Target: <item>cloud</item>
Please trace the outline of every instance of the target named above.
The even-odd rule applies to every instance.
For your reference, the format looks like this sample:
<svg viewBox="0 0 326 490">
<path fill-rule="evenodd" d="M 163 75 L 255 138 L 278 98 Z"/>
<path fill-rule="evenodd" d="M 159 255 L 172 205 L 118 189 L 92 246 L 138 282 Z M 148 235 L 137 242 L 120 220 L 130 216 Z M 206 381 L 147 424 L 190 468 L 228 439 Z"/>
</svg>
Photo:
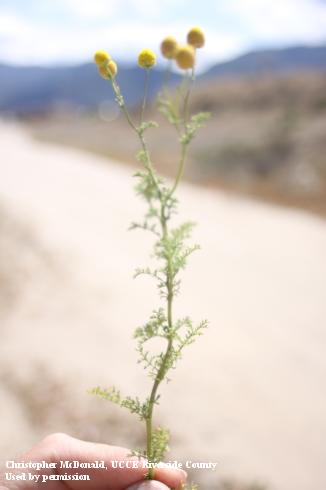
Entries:
<svg viewBox="0 0 326 490">
<path fill-rule="evenodd" d="M 13 38 L 16 36 L 26 35 L 30 30 L 30 24 L 25 19 L 20 17 L 14 13 L 9 11 L 4 10 L 0 12 L 0 35 L 3 40 L 9 38 Z"/>
<path fill-rule="evenodd" d="M 73 15 L 77 18 L 87 18 L 91 20 L 98 19 L 99 21 L 108 20 L 113 17 L 117 17 L 121 18 L 131 16 L 135 16 L 136 22 L 138 18 L 147 19 L 158 19 L 163 15 L 167 14 L 182 5 L 186 5 L 188 0 L 161 0 L 158 2 L 151 0 L 57 0 L 55 8 L 60 10 L 62 14 Z M 44 0 L 46 3 L 50 0 Z M 50 3 L 47 4 L 49 8 Z"/>
<path fill-rule="evenodd" d="M 161 0 L 157 1 L 149 0 L 125 0 L 125 4 L 129 4 L 129 7 L 133 9 L 135 13 L 145 18 L 152 18 L 157 19 L 162 16 L 168 16 L 169 12 L 174 11 L 178 7 L 182 6 L 186 6 L 189 0 Z"/>
<path fill-rule="evenodd" d="M 8 29 L 6 33 L 10 38 L 10 42 L 3 44 L 1 48 L 1 58 L 6 61 L 15 62 L 19 64 L 52 64 L 58 62 L 63 63 L 91 61 L 95 50 L 100 49 L 107 49 L 113 57 L 120 61 L 129 62 L 135 62 L 139 51 L 144 47 L 149 47 L 159 54 L 159 45 L 163 37 L 169 34 L 173 35 L 183 41 L 189 27 L 189 23 L 178 23 L 158 27 L 147 22 L 139 23 L 130 22 L 116 23 L 108 29 L 104 27 L 100 27 L 95 30 L 91 27 L 81 29 L 77 28 L 73 29 L 64 25 L 60 26 L 44 26 L 40 24 L 29 25 L 28 29 L 19 30 L 20 22 L 16 18 L 16 24 L 12 22 L 13 29 Z M 199 70 L 217 59 L 224 59 L 241 51 L 241 41 L 231 36 L 219 35 L 208 29 L 206 33 L 207 41 L 207 49 L 199 51 Z M 184 34 L 181 38 L 180 33 Z"/>
<path fill-rule="evenodd" d="M 43 64 L 79 62 L 91 60 L 93 52 L 100 48 L 107 49 L 117 60 L 135 61 L 138 50 L 146 46 L 157 51 L 161 39 L 169 33 L 183 41 L 188 28 L 197 20 L 205 28 L 207 43 L 204 50 L 199 53 L 200 67 L 234 56 L 247 49 L 277 45 L 289 45 L 297 43 L 317 43 L 325 40 L 326 24 L 326 4 L 318 0 L 265 0 L 205 0 L 200 2 L 191 0 L 162 0 L 158 3 L 151 0 L 57 0 L 55 4 L 49 0 L 30 0 L 29 9 L 17 8 L 22 6 L 21 0 L 11 0 L 6 8 L 0 7 L 0 59 L 22 64 Z"/>
<path fill-rule="evenodd" d="M 303 42 L 321 42 L 326 40 L 326 5 L 317 0 L 283 0 L 271 2 L 270 0 L 230 0 L 216 6 L 217 12 L 222 12 L 222 15 L 226 15 L 234 21 L 246 37 L 257 43 L 272 44 L 278 44 Z"/>
<path fill-rule="evenodd" d="M 61 9 L 67 13 L 84 18 L 93 19 L 106 17 L 115 15 L 121 7 L 122 2 L 118 0 L 62 0 L 59 3 Z"/>
</svg>

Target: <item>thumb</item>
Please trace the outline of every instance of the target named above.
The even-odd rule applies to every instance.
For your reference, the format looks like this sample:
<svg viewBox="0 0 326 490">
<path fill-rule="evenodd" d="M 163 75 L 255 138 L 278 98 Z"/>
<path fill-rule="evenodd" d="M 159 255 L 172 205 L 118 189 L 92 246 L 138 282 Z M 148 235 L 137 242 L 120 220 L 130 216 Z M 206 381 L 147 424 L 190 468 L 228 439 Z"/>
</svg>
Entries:
<svg viewBox="0 0 326 490">
<path fill-rule="evenodd" d="M 132 485 L 133 486 L 129 486 L 126 490 L 170 490 L 170 487 L 167 486 L 161 482 L 154 480 L 147 480 L 145 481 L 141 481 Z"/>
</svg>

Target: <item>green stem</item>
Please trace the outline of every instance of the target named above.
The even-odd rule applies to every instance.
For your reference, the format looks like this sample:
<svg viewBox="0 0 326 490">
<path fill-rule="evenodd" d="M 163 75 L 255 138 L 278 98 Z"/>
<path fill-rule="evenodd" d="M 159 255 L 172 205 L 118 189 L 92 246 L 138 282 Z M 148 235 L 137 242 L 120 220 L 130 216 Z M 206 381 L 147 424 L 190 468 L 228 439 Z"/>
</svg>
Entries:
<svg viewBox="0 0 326 490">
<path fill-rule="evenodd" d="M 169 194 L 169 197 L 173 196 L 172 195 L 175 191 L 183 175 L 184 171 L 186 158 L 187 150 L 187 146 L 189 146 L 185 143 L 182 143 L 182 147 L 180 160 L 177 175 L 173 186 Z"/>
<path fill-rule="evenodd" d="M 137 133 L 141 143 L 142 149 L 146 155 L 147 169 L 156 188 L 158 195 L 161 200 L 162 196 L 162 193 L 159 185 L 155 175 L 153 167 L 151 162 L 150 155 L 148 150 L 147 145 L 142 132 L 138 130 L 137 129 Z"/>
<path fill-rule="evenodd" d="M 187 152 L 188 143 L 183 142 L 181 145 L 181 158 L 180 156 L 178 171 L 175 180 L 174 184 L 168 196 L 171 197 L 175 191 L 183 175 L 184 171 L 185 164 Z M 191 71 L 190 84 L 188 81 L 188 86 L 186 94 L 184 101 L 184 128 L 185 134 L 187 131 L 187 125 L 189 121 L 189 101 L 192 88 L 194 83 L 195 77 L 195 68 L 193 67 Z"/>
<path fill-rule="evenodd" d="M 144 94 L 142 104 L 141 114 L 140 121 L 140 125 L 142 124 L 144 119 L 144 115 L 147 99 L 148 94 L 149 78 L 149 69 L 146 69 L 145 72 L 146 72 L 145 76 L 144 89 Z"/>
<path fill-rule="evenodd" d="M 188 73 L 186 74 L 187 80 L 187 89 L 184 101 L 184 111 L 183 109 L 184 115 L 184 124 L 186 130 L 186 126 L 189 121 L 189 101 L 190 95 L 193 85 L 195 78 L 195 70 L 193 66 L 191 72 L 190 77 L 189 77 Z"/>
<path fill-rule="evenodd" d="M 173 292 L 173 286 L 172 267 L 171 258 L 169 255 L 166 260 L 167 270 L 167 277 L 166 281 L 167 293 L 167 310 L 168 330 L 169 334 L 167 347 L 163 358 L 161 366 L 156 376 L 151 392 L 149 402 L 149 406 L 146 421 L 147 443 L 146 453 L 149 461 L 153 458 L 152 450 L 153 415 L 153 411 L 158 389 L 160 384 L 164 378 L 167 367 L 167 363 L 170 357 L 173 346 L 173 339 L 172 332 L 173 328 L 172 309 L 174 293 Z M 165 202 L 161 202 L 161 213 L 160 220 L 162 228 L 162 241 L 167 237 L 169 232 L 168 229 L 167 220 L 165 216 Z M 154 477 L 154 469 L 149 467 L 147 478 L 152 480 Z"/>
<path fill-rule="evenodd" d="M 121 93 L 120 87 L 118 85 L 115 79 L 114 77 L 111 81 L 113 89 L 117 99 L 118 104 L 121 108 L 129 124 L 134 131 L 138 132 L 138 128 L 137 127 L 133 122 L 129 113 L 125 105 L 123 97 Z"/>
<path fill-rule="evenodd" d="M 168 91 L 169 85 L 171 77 L 172 69 L 172 61 L 173 60 L 169 59 L 165 70 L 164 77 L 163 86 L 163 90 L 166 94 Z"/>
<path fill-rule="evenodd" d="M 173 283 L 171 258 L 169 255 L 166 260 L 167 277 L 166 281 L 167 293 L 167 308 L 168 330 L 169 331 L 167 347 L 163 358 L 161 366 L 155 378 L 150 395 L 147 415 L 146 420 L 146 436 L 147 444 L 146 453 L 149 463 L 153 458 L 152 442 L 153 428 L 153 412 L 158 388 L 164 377 L 167 368 L 167 364 L 170 357 L 173 344 L 172 330 L 173 330 L 172 310 L 173 296 Z M 135 125 L 126 107 L 119 86 L 113 78 L 112 83 L 113 88 L 119 104 L 130 126 L 137 134 L 140 140 L 141 146 L 146 156 L 146 167 L 156 187 L 161 206 L 160 215 L 160 222 L 162 230 L 162 240 L 166 239 L 169 233 L 165 214 L 166 200 L 163 196 L 152 166 L 149 153 L 146 142 L 144 138 L 143 131 Z M 147 478 L 152 480 L 154 476 L 154 468 L 149 468 Z M 147 98 L 144 96 L 145 104 Z M 144 102 L 143 107 L 144 110 Z"/>
<path fill-rule="evenodd" d="M 133 121 L 126 107 L 123 96 L 122 96 L 120 88 L 117 83 L 113 77 L 112 82 L 112 86 L 114 91 L 117 98 L 118 103 L 126 118 L 130 126 L 140 139 L 141 145 L 146 157 L 147 169 L 149 172 L 152 180 L 155 186 L 158 193 L 159 197 L 161 197 L 161 190 L 157 181 L 151 161 L 148 149 L 144 137 L 143 132 L 141 128 L 136 126 Z"/>
<path fill-rule="evenodd" d="M 156 376 L 151 390 L 146 421 L 146 452 L 149 463 L 153 458 L 152 438 L 153 434 L 153 412 L 158 389 L 165 375 L 168 361 L 171 355 L 171 351 L 173 348 L 173 311 L 173 301 L 174 297 L 173 290 L 173 281 L 171 257 L 169 255 L 166 260 L 166 269 L 167 307 L 168 337 L 168 343 L 163 358 L 161 366 Z M 172 196 L 176 189 L 182 177 L 184 170 L 188 144 L 183 142 L 177 175 L 173 186 L 167 197 L 163 198 L 161 190 L 156 179 L 145 140 L 142 131 L 134 125 L 123 103 L 122 108 L 126 114 L 128 122 L 137 134 L 140 140 L 142 148 L 145 153 L 148 165 L 147 169 L 157 189 L 161 207 L 160 220 L 162 231 L 162 240 L 166 239 L 169 233 L 167 221 L 165 214 L 166 200 Z M 192 83 L 188 88 L 184 103 L 184 118 L 185 132 L 188 119 L 188 114 L 189 100 Z M 145 85 L 145 91 L 142 108 L 141 121 L 142 123 L 147 95 L 148 77 L 147 75 Z M 147 479 L 154 479 L 154 468 L 150 467 L 148 470 Z M 192 81 L 194 78 L 194 70 L 192 70 Z"/>
<path fill-rule="evenodd" d="M 158 389 L 165 376 L 173 347 L 173 301 L 174 297 L 173 284 L 173 274 L 172 259 L 169 253 L 166 258 L 166 283 L 167 297 L 166 310 L 168 327 L 167 346 L 159 369 L 156 376 L 151 390 L 146 420 L 146 450 L 147 458 L 150 463 L 153 459 L 153 449 L 152 445 L 153 431 L 153 412 Z M 178 171 L 175 182 L 170 192 L 166 195 L 163 194 L 155 174 L 151 161 L 150 156 L 141 126 L 137 127 L 133 121 L 125 105 L 124 100 L 119 87 L 115 80 L 116 79 L 112 79 L 112 85 L 118 102 L 130 126 L 137 134 L 146 158 L 146 162 L 145 166 L 157 190 L 157 195 L 160 202 L 160 221 L 162 232 L 161 240 L 165 240 L 169 237 L 168 220 L 165 213 L 167 201 L 175 191 L 182 176 L 184 169 L 187 147 L 187 143 L 182 143 L 182 151 Z M 145 84 L 145 90 L 141 114 L 141 122 L 142 124 L 146 102 L 148 86 L 148 74 L 147 72 Z M 147 479 L 154 479 L 154 468 L 148 468 Z M 189 96 L 188 94 L 185 107 L 187 107 Z"/>
</svg>

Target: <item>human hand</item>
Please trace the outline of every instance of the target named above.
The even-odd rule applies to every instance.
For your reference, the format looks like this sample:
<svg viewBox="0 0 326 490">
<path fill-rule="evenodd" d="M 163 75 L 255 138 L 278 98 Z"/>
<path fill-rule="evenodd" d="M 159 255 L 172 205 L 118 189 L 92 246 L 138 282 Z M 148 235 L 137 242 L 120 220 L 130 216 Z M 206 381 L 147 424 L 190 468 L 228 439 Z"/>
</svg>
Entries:
<svg viewBox="0 0 326 490">
<path fill-rule="evenodd" d="M 77 461 L 84 463 L 104 460 L 107 469 L 96 468 L 78 469 L 59 468 L 59 464 L 55 469 L 46 469 L 39 471 L 29 469 L 13 470 L 6 468 L 0 476 L 0 490 L 32 490 L 42 485 L 46 485 L 48 490 L 158 490 L 179 489 L 186 480 L 186 474 L 182 469 L 155 468 L 155 480 L 145 480 L 146 470 L 139 465 L 137 468 L 112 468 L 111 464 L 112 460 L 123 461 L 138 460 L 130 457 L 130 450 L 119 447 L 87 442 L 76 439 L 64 434 L 52 434 L 44 439 L 16 461 L 58 463 L 62 461 Z M 89 481 L 73 480 L 48 480 L 44 483 L 18 480 L 5 480 L 5 473 L 17 473 L 30 472 L 36 474 L 53 475 L 75 474 L 91 476 Z"/>
</svg>

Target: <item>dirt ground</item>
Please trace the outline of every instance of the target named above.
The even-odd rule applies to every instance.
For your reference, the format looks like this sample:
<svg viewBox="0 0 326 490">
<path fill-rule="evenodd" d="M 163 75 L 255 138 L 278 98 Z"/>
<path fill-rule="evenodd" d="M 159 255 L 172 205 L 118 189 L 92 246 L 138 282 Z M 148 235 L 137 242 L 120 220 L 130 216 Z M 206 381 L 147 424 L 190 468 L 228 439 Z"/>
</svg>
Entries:
<svg viewBox="0 0 326 490">
<path fill-rule="evenodd" d="M 204 490 L 216 488 L 222 479 L 231 477 L 246 482 L 260 482 L 272 490 L 323 490 L 326 486 L 326 399 L 325 390 L 326 358 L 325 353 L 326 331 L 326 224 L 323 219 L 309 214 L 229 196 L 187 184 L 180 189 L 180 218 L 198 221 L 193 240 L 203 247 L 191 260 L 176 307 L 179 316 L 190 315 L 196 322 L 208 317 L 210 324 L 207 333 L 188 349 L 169 383 L 162 388 L 162 400 L 157 412 L 157 421 L 171 429 L 171 458 L 198 461 L 218 461 L 218 471 L 197 471 L 193 476 Z M 129 224 L 141 215 L 143 208 L 132 190 L 132 169 L 80 151 L 34 141 L 18 125 L 1 124 L 0 203 L 0 278 L 1 282 L 0 345 L 0 456 L 3 460 L 22 451 L 48 432 L 64 430 L 75 436 L 129 446 L 140 442 L 143 434 L 138 420 L 87 394 L 89 387 L 117 385 L 124 394 L 146 396 L 149 385 L 143 371 L 137 364 L 132 333 L 135 327 L 144 323 L 159 301 L 151 280 L 132 280 L 133 269 L 147 265 L 151 244 L 147 234 L 127 231 Z"/>
</svg>

